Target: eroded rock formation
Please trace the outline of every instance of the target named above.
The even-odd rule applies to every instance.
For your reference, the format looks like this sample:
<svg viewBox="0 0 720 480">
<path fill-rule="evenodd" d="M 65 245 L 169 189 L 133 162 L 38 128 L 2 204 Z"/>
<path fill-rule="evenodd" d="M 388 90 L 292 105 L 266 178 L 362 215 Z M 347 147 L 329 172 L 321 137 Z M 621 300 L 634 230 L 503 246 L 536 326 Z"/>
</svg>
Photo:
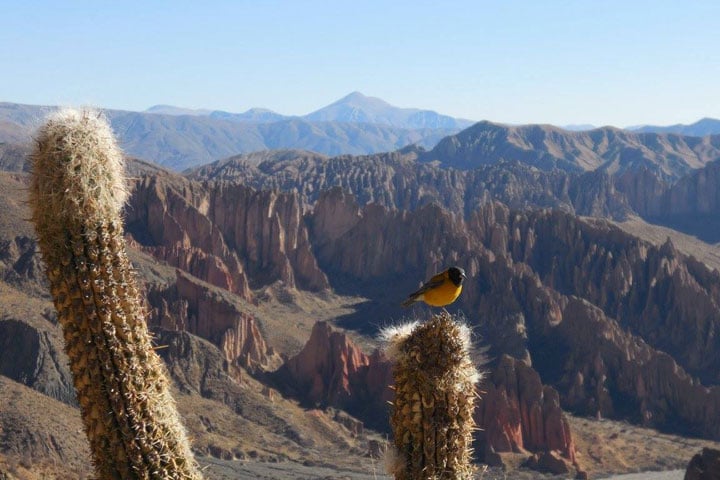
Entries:
<svg viewBox="0 0 720 480">
<path fill-rule="evenodd" d="M 76 406 L 77 400 L 67 359 L 63 350 L 62 335 L 57 326 L 37 325 L 44 323 L 41 319 L 13 319 L 0 314 L 0 374 L 30 387 L 62 402 Z"/>
<path fill-rule="evenodd" d="M 305 224 L 302 220 L 302 209 L 295 194 L 256 190 L 239 185 L 197 183 L 166 174 L 144 177 L 136 183 L 127 212 L 128 230 L 143 249 L 160 260 L 182 269 L 203 280 L 250 300 L 251 296 L 249 281 L 251 277 L 255 287 L 281 281 L 291 288 L 298 287 L 310 290 L 320 290 L 328 287 L 327 276 L 319 269 L 312 253 Z"/>
<path fill-rule="evenodd" d="M 243 310 L 236 299 L 178 270 L 176 283 L 165 289 L 152 289 L 149 293 L 151 308 L 150 320 L 152 324 L 169 330 L 186 331 L 212 342 L 224 353 L 226 360 L 252 371 L 259 369 L 274 369 L 280 364 L 280 356 L 268 346 L 254 318 Z"/>
<path fill-rule="evenodd" d="M 575 447 L 569 425 L 560 406 L 559 394 L 554 388 L 542 384 L 539 374 L 520 360 L 504 355 L 488 377 L 479 387 L 481 391 L 476 408 L 476 417 L 479 430 L 477 436 L 482 453 L 489 452 L 559 451 L 570 462 L 575 462 Z"/>
<path fill-rule="evenodd" d="M 378 351 L 368 356 L 342 332 L 333 330 L 327 322 L 317 322 L 314 326 L 308 342 L 297 355 L 287 360 L 276 373 L 276 377 L 308 405 L 332 406 L 347 409 L 374 426 L 387 424 L 386 402 L 393 397 L 389 388 L 392 383 L 391 366 L 383 354 Z"/>
</svg>

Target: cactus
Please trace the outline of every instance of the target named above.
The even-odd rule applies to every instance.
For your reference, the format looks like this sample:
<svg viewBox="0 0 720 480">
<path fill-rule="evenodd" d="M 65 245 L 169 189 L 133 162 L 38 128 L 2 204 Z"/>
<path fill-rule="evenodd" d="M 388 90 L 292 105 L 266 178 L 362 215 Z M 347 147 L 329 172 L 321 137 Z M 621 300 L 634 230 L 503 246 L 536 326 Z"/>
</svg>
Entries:
<svg viewBox="0 0 720 480">
<path fill-rule="evenodd" d="M 480 376 L 470 358 L 470 332 L 467 326 L 454 320 L 446 311 L 423 323 L 414 323 L 384 331 L 383 336 L 389 343 L 388 354 L 395 363 L 393 371 L 395 396 L 391 411 L 390 422 L 394 438 L 394 448 L 388 461 L 388 472 L 398 480 L 410 480 L 471 479 L 475 470 L 471 462 L 475 386 Z"/>
<path fill-rule="evenodd" d="M 62 326 L 66 349 L 97 475 L 100 479 L 202 479 L 169 389 L 164 367 L 152 347 L 145 319 L 144 305 L 126 254 L 121 212 L 128 193 L 125 185 L 123 159 L 105 119 L 91 111 L 66 110 L 53 115 L 39 131 L 35 149 L 31 156 L 32 170 L 30 201 L 41 252 L 45 261 L 52 296 Z"/>
</svg>

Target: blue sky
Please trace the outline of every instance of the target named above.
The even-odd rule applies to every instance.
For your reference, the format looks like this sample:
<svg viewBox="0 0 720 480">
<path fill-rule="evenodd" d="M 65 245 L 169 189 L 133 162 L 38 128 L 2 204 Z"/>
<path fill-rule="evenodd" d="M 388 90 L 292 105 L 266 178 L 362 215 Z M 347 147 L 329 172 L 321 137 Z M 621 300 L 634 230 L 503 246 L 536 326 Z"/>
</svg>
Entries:
<svg viewBox="0 0 720 480">
<path fill-rule="evenodd" d="M 307 114 L 355 90 L 381 98 L 396 106 L 424 108 L 467 119 L 519 123 L 619 125 L 690 123 L 704 116 L 720 118 L 720 3 L 716 1 L 371 1 L 178 1 L 0 1 L 3 23 L 0 33 L 0 101 L 35 104 L 86 105 L 141 111 L 157 103 L 241 112 L 253 107 L 265 107 L 284 114 Z"/>
</svg>

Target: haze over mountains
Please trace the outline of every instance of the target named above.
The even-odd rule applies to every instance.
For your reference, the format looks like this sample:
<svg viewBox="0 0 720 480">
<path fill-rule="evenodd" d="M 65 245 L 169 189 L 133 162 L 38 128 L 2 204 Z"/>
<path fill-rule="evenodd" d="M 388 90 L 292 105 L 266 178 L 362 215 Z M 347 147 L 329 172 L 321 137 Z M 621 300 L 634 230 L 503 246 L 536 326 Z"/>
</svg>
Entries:
<svg viewBox="0 0 720 480">
<path fill-rule="evenodd" d="M 431 111 L 412 108 L 401 108 L 393 106 L 379 98 L 366 96 L 359 92 L 352 93 L 327 106 L 303 116 L 289 116 L 280 114 L 264 108 L 253 108 L 243 113 L 232 113 L 223 111 L 193 110 L 180 108 L 164 105 L 160 105 L 149 108 L 146 112 L 179 115 L 201 115 L 238 121 L 246 121 L 262 123 L 272 122 L 297 118 L 313 122 L 333 122 L 377 124 L 407 129 L 439 128 L 444 129 L 460 129 L 473 124 L 471 120 L 458 119 Z"/>
<path fill-rule="evenodd" d="M 690 136 L 698 136 L 715 135 L 720 133 L 720 120 L 711 118 L 704 118 L 688 125 L 680 124 L 665 126 L 656 126 L 648 125 L 630 128 L 630 130 L 640 133 L 646 132 L 659 133 L 672 133 Z"/>
<path fill-rule="evenodd" d="M 218 111 L 190 110 L 167 106 L 151 107 L 150 113 L 112 110 L 105 110 L 123 149 L 128 155 L 150 160 L 176 170 L 181 170 L 237 154 L 269 149 L 300 148 L 330 155 L 375 153 L 394 150 L 413 144 L 430 148 L 446 135 L 456 132 L 472 122 L 450 118 L 430 111 L 396 108 L 376 98 L 367 97 L 356 92 L 324 108 L 303 117 L 283 116 L 264 109 L 253 109 L 241 114 Z M 0 142 L 16 143 L 28 139 L 43 117 L 55 107 L 0 103 Z"/>
<path fill-rule="evenodd" d="M 145 112 L 104 110 L 126 154 L 151 161 L 178 171 L 239 154 L 265 150 L 288 149 L 302 149 L 328 155 L 352 154 L 357 155 L 392 151 L 411 145 L 431 150 L 444 138 L 470 128 L 485 130 L 493 137 L 488 158 L 510 158 L 515 154 L 527 155 L 521 151 L 538 148 L 544 152 L 543 159 L 536 153 L 537 162 L 553 164 L 561 168 L 595 168 L 622 169 L 633 163 L 645 164 L 648 158 L 662 153 L 666 146 L 645 145 L 649 142 L 670 143 L 674 140 L 659 140 L 655 137 L 639 138 L 635 134 L 646 132 L 696 134 L 711 134 L 720 132 L 720 121 L 706 119 L 689 126 L 659 127 L 644 127 L 636 132 L 626 132 L 610 127 L 586 130 L 584 125 L 567 130 L 545 125 L 513 126 L 481 122 L 482 126 L 474 126 L 470 120 L 457 119 L 426 110 L 395 107 L 379 99 L 355 92 L 327 106 L 303 116 L 287 116 L 261 108 L 254 108 L 242 113 L 203 109 L 194 110 L 165 105 L 153 106 Z M 27 144 L 42 118 L 57 107 L 0 103 L 0 144 L 12 144 L 15 151 L 18 144 Z M 665 165 L 661 167 L 671 177 L 684 172 L 685 165 L 693 168 L 692 151 L 672 152 L 674 147 L 668 145 L 670 153 L 680 158 L 677 165 Z M 580 160 L 573 160 L 574 153 L 570 151 L 560 156 L 564 144 L 573 144 L 579 151 Z M 606 151 L 592 139 L 603 137 L 615 143 Z M 474 163 L 456 158 L 455 167 L 472 168 Z M 443 148 L 456 141 L 462 142 L 462 136 L 454 140 L 446 140 Z M 464 133 L 471 137 L 478 132 Z"/>
</svg>

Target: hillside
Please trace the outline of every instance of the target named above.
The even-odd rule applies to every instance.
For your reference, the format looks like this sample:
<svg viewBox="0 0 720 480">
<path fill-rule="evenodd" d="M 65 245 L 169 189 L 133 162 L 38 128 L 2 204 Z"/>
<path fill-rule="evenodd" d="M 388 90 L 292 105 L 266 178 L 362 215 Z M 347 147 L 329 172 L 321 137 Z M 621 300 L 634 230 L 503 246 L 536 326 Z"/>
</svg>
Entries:
<svg viewBox="0 0 720 480">
<path fill-rule="evenodd" d="M 707 242 L 714 243 L 720 242 L 720 223 L 719 219 L 720 207 L 720 160 L 716 160 L 709 163 L 703 168 L 693 171 L 673 184 L 662 187 L 661 193 L 655 195 L 651 198 L 644 198 L 642 204 L 638 206 L 637 211 L 654 223 L 658 223 L 695 236 Z"/>
<path fill-rule="evenodd" d="M 413 210 L 435 201 L 450 211 L 468 213 L 493 198 L 519 209 L 530 207 L 556 208 L 582 215 L 622 218 L 632 210 L 623 195 L 615 189 L 613 178 L 603 172 L 567 173 L 558 170 L 544 171 L 517 161 L 503 161 L 496 164 L 482 165 L 472 170 L 459 170 L 417 161 L 424 153 L 417 149 L 406 149 L 398 152 L 365 156 L 347 156 L 329 157 L 301 151 L 274 151 L 238 156 L 206 165 L 188 172 L 188 178 L 203 180 L 229 181 L 261 189 L 296 190 L 306 209 L 314 204 L 324 191 L 337 187 L 353 194 L 361 204 L 374 203 L 395 209 Z"/>
<path fill-rule="evenodd" d="M 659 126 L 647 125 L 640 127 L 629 129 L 634 132 L 641 133 L 671 133 L 688 136 L 699 136 L 716 135 L 720 134 L 720 120 L 711 118 L 704 118 L 688 125 L 680 124 L 665 126 Z"/>
<path fill-rule="evenodd" d="M 570 172 L 601 170 L 615 175 L 647 168 L 664 179 L 674 180 L 720 157 L 720 136 L 699 137 L 686 137 L 674 134 L 637 133 L 606 127 L 588 131 L 572 132 L 545 125 L 509 126 L 487 122 L 481 122 L 443 140 L 420 158 L 424 161 L 439 161 L 443 166 L 461 169 L 472 169 L 484 164 L 496 163 L 502 160 L 515 160 L 546 170 L 556 168 Z"/>
</svg>

